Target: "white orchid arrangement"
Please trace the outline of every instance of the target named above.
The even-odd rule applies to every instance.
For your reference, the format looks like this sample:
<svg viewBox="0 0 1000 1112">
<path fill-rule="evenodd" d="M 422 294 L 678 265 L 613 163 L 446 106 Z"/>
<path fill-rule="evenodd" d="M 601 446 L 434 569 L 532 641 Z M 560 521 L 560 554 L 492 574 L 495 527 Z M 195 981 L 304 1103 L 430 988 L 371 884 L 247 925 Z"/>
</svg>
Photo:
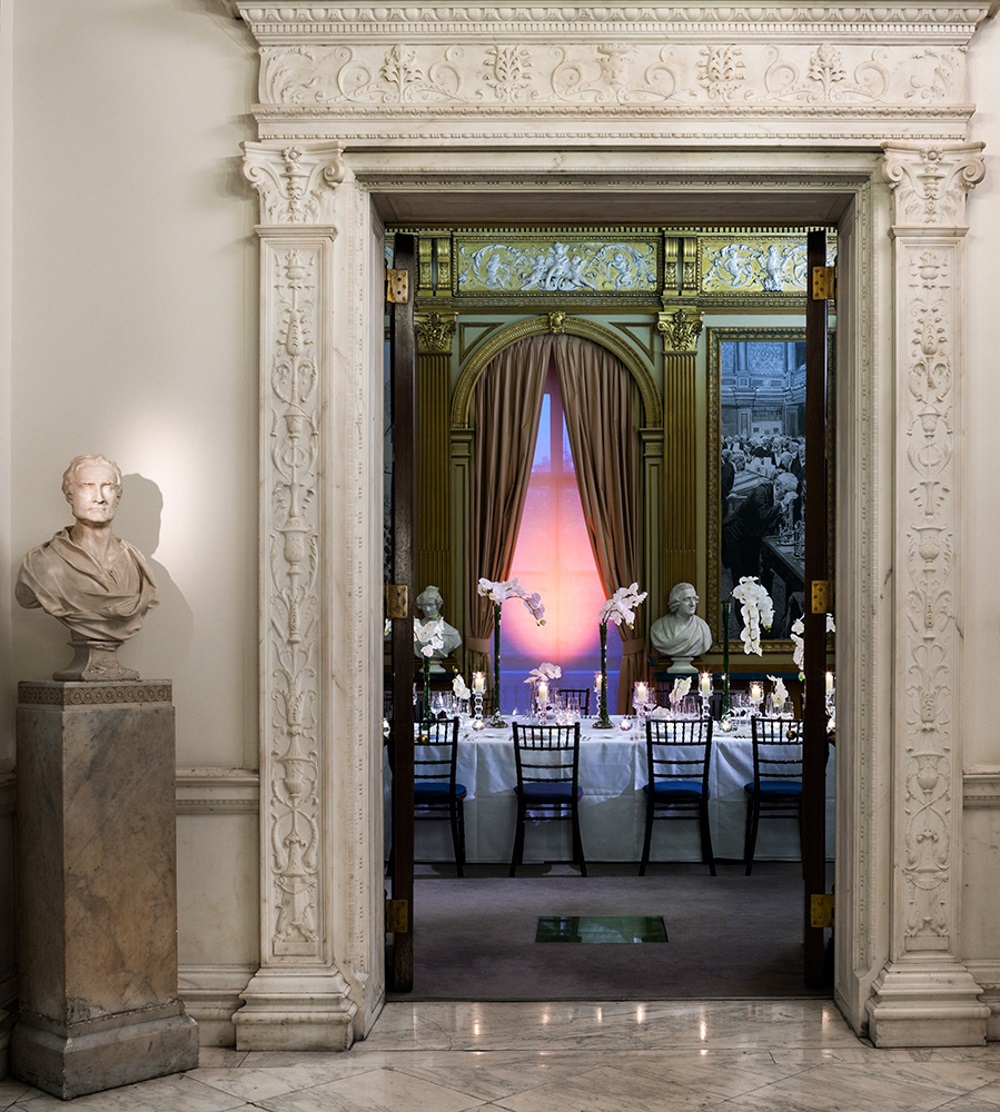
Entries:
<svg viewBox="0 0 1000 1112">
<path fill-rule="evenodd" d="M 733 597 L 740 602 L 743 627 L 741 634 L 745 653 L 763 655 L 760 640 L 762 628 L 770 629 L 774 617 L 773 604 L 769 594 L 756 577 L 744 576 L 733 590 Z"/>
<path fill-rule="evenodd" d="M 443 616 L 422 621 L 414 618 L 414 638 L 420 646 L 420 654 L 429 659 L 438 651 L 444 649 L 444 621 Z"/>
<path fill-rule="evenodd" d="M 561 666 L 547 662 L 543 662 L 536 668 L 531 670 L 524 682 L 531 684 L 535 684 L 541 682 L 548 682 L 562 677 Z"/>
<path fill-rule="evenodd" d="M 452 681 L 452 690 L 455 697 L 460 700 L 465 700 L 471 698 L 471 692 L 461 674 L 456 674 Z"/>
<path fill-rule="evenodd" d="M 623 624 L 629 628 L 633 626 L 635 619 L 635 611 L 639 604 L 647 598 L 647 592 L 639 592 L 637 582 L 633 582 L 629 587 L 620 587 L 614 593 L 604 604 L 600 613 L 599 620 L 603 626 L 609 622 L 619 626 Z"/>
<path fill-rule="evenodd" d="M 793 661 L 798 669 L 801 679 L 804 668 L 804 620 L 800 617 L 792 623 L 790 635 L 794 645 L 793 656 Z M 826 613 L 826 633 L 836 633 L 834 615 Z"/>
<path fill-rule="evenodd" d="M 692 681 L 691 677 L 680 678 L 675 679 L 668 697 L 671 703 L 675 705 L 679 704 L 690 692 Z"/>
<path fill-rule="evenodd" d="M 772 682 L 773 686 L 772 697 L 775 708 L 780 711 L 784 708 L 789 699 L 789 695 L 785 684 L 781 678 L 774 675 L 769 674 L 767 678 Z"/>
<path fill-rule="evenodd" d="M 500 606 L 509 598 L 520 598 L 531 613 L 539 626 L 545 623 L 544 615 L 545 609 L 538 592 L 530 593 L 519 584 L 516 577 L 505 581 L 491 581 L 483 577 L 478 580 L 477 587 L 477 593 L 481 596 L 489 598 L 495 606 Z"/>
</svg>

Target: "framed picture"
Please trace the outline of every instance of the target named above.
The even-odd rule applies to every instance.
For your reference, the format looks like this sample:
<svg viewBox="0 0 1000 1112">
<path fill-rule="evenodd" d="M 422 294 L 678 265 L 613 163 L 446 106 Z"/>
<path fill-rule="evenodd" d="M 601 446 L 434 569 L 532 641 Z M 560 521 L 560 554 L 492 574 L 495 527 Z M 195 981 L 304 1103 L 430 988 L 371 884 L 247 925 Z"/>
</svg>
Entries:
<svg viewBox="0 0 1000 1112">
<path fill-rule="evenodd" d="M 738 603 L 730 607 L 728 630 L 724 631 L 722 605 L 742 576 L 757 576 L 772 597 L 775 614 L 771 629 L 762 631 L 763 652 L 791 652 L 790 629 L 804 609 L 804 562 L 806 349 L 804 328 L 717 328 L 708 330 L 708 611 L 714 636 L 738 641 L 741 627 Z"/>
</svg>

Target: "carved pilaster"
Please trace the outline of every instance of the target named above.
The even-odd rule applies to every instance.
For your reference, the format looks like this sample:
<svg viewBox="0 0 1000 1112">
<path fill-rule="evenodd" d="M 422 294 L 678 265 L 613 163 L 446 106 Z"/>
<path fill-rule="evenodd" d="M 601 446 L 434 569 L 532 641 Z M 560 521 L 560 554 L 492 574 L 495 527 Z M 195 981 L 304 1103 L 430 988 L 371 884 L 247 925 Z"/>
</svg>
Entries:
<svg viewBox="0 0 1000 1112">
<path fill-rule="evenodd" d="M 243 995 L 246 1005 L 234 1017 L 241 1049 L 296 1047 L 341 1048 L 352 1043 L 355 1006 L 347 997 L 348 985 L 331 958 L 331 863 L 324 796 L 330 777 L 328 735 L 319 683 L 326 672 L 320 557 L 324 544 L 319 478 L 323 453 L 322 420 L 330 387 L 321 374 L 326 342 L 325 310 L 331 299 L 332 193 L 339 171 L 339 148 L 273 148 L 247 143 L 245 171 L 261 197 L 260 255 L 261 307 L 260 374 L 261 403 L 260 798 L 261 878 L 261 967 Z"/>
<path fill-rule="evenodd" d="M 662 587 L 667 593 L 674 583 L 682 581 L 695 582 L 697 577 L 697 476 L 694 471 L 697 444 L 696 427 L 696 376 L 695 361 L 698 339 L 702 330 L 701 311 L 682 306 L 674 310 L 668 307 L 659 316 L 657 327 L 664 344 L 663 411 L 663 535 Z M 658 604 L 662 606 L 667 601 L 663 597 Z"/>
<path fill-rule="evenodd" d="M 962 1045 L 984 1042 L 989 1009 L 978 1001 L 980 989 L 959 959 L 962 833 L 962 742 L 956 731 L 957 676 L 959 663 L 958 444 L 961 434 L 962 343 L 960 335 L 965 192 L 984 176 L 979 145 L 943 149 L 907 145 L 886 147 L 885 177 L 895 189 L 895 296 L 897 413 L 895 599 L 897 646 L 892 778 L 896 820 L 889 962 L 875 984 L 875 995 L 869 1006 L 872 1039 L 879 1045 Z"/>
<path fill-rule="evenodd" d="M 453 615 L 449 536 L 450 474 L 450 447 L 449 428 L 450 402 L 449 375 L 452 344 L 457 324 L 457 313 L 428 312 L 415 314 L 418 357 L 416 402 L 417 418 L 417 440 L 420 452 L 417 485 L 417 517 L 419 533 L 417 551 L 417 582 L 420 589 L 429 584 L 437 584 L 446 602 L 446 612 Z"/>
</svg>

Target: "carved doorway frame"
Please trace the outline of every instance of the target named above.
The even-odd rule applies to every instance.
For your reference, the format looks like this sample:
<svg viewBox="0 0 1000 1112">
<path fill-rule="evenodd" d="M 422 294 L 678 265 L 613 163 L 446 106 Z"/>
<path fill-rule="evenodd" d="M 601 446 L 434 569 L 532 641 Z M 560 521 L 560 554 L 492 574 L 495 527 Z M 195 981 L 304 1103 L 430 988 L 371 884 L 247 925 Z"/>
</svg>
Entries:
<svg viewBox="0 0 1000 1112">
<path fill-rule="evenodd" d="M 836 1001 L 852 1026 L 881 1045 L 971 1045 L 984 1039 L 989 1010 L 961 957 L 962 760 L 955 713 L 958 697 L 957 564 L 951 539 L 961 531 L 956 489 L 960 421 L 962 257 L 967 192 L 984 174 L 980 145 L 968 141 L 969 106 L 962 102 L 966 45 L 990 4 L 913 4 L 880 12 L 834 2 L 802 11 L 767 0 L 751 10 L 670 4 L 609 16 L 606 9 L 368 9 L 311 3 L 278 9 L 233 0 L 262 48 L 258 142 L 245 144 L 245 172 L 260 194 L 261 288 L 261 963 L 234 1018 L 241 1049 L 347 1047 L 374 1023 L 384 998 L 381 817 L 381 583 L 382 222 L 404 209 L 425 224 L 479 205 L 508 222 L 520 211 L 546 221 L 552 206 L 591 220 L 614 204 L 712 224 L 776 206 L 795 225 L 836 218 L 840 248 L 837 539 L 838 692 Z M 546 65 L 545 96 L 523 100 Z M 488 106 L 466 91 L 478 86 L 495 96 Z M 925 77 L 928 51 L 941 63 Z"/>
</svg>

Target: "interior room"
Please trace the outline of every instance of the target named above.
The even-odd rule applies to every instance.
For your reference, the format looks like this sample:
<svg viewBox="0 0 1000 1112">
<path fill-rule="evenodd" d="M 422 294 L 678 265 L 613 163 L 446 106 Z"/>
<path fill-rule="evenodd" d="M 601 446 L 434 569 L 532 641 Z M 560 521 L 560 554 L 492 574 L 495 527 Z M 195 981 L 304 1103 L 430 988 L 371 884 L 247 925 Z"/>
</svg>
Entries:
<svg viewBox="0 0 1000 1112">
<path fill-rule="evenodd" d="M 999 1030 L 1000 932 L 993 905 L 1000 846 L 1000 777 L 991 683 L 1000 637 L 992 557 L 1000 542 L 993 471 L 992 281 L 1000 211 L 993 162 L 998 130 L 995 2 L 942 0 L 875 9 L 850 3 L 480 8 L 437 2 L 397 9 L 308 0 L 281 8 L 240 0 L 99 0 L 86 4 L 0 3 L 0 404 L 8 479 L 0 495 L 6 589 L 0 607 L 0 1076 L 14 1107 L 40 1100 L 39 1063 L 71 1059 L 79 1023 L 96 1023 L 88 1091 L 192 1072 L 191 1056 L 235 1070 L 262 1054 L 333 1054 L 346 1063 L 431 1048 L 435 1023 L 456 1051 L 513 1046 L 533 962 L 553 975 L 524 1030 L 579 1021 L 591 1046 L 624 1052 L 658 1023 L 649 1045 L 699 1047 L 698 1023 L 714 1024 L 734 1054 L 763 1008 L 801 1024 L 785 1044 L 844 1054 L 994 1053 Z M 100 456 L 115 535 L 137 552 L 158 597 L 124 643 L 88 638 L 24 593 L 26 555 L 78 524 L 76 459 Z M 138 746 L 122 747 L 139 802 L 115 805 L 111 777 L 74 765 L 82 791 L 60 796 L 29 726 L 105 715 L 170 723 L 166 792 Z M 531 938 L 469 986 L 422 988 L 422 960 L 447 961 L 449 941 L 431 922 L 506 899 Z M 713 883 L 745 918 L 793 911 L 766 998 L 720 958 Z M 441 822 L 410 822 L 412 762 L 456 720 L 464 839 L 460 854 L 448 773 Z M 687 735 L 711 723 L 712 750 L 673 793 L 683 821 L 646 820 L 652 737 Z M 167 903 L 149 977 L 115 825 L 133 815 Z M 803 752 L 799 800 L 771 815 L 754 787 L 753 731 L 772 719 Z M 580 732 L 576 786 L 517 792 L 518 739 Z M 62 851 L 123 877 L 112 898 L 67 899 Z M 617 963 L 661 962 L 684 946 L 693 954 L 683 995 L 651 964 L 646 1002 Z M 151 1007 L 168 1046 L 142 1076 L 111 1044 L 145 1031 Z M 65 982 L 77 930 L 98 935 L 78 975 L 101 988 L 84 1008 Z M 574 896 L 532 904 L 513 895 L 563 883 Z M 70 812 L 82 831 L 48 854 Z M 384 1081 L 402 1062 L 365 1060 Z M 521 801 L 565 822 L 518 816 Z M 436 899 L 421 935 L 421 888 Z M 751 545 L 748 512 L 767 519 Z"/>
</svg>

